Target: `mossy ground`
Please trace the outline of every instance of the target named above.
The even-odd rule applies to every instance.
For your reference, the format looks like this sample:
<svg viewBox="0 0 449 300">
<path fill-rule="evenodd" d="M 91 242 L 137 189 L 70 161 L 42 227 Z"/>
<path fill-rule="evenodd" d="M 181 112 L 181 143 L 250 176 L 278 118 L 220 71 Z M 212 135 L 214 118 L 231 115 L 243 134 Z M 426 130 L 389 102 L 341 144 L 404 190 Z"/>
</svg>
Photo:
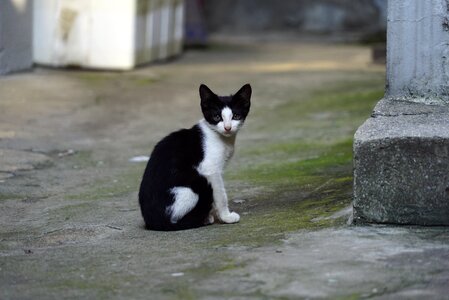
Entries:
<svg viewBox="0 0 449 300">
<path fill-rule="evenodd" d="M 311 261 L 308 269 L 294 264 L 301 256 L 286 257 L 272 249 L 285 248 L 284 241 L 295 234 L 320 234 L 329 230 L 345 230 L 346 217 L 330 217 L 350 205 L 352 192 L 352 140 L 355 130 L 369 116 L 374 105 L 383 96 L 384 78 L 382 70 L 374 70 L 365 62 L 360 63 L 360 57 L 368 57 L 366 48 L 288 44 L 284 45 L 215 46 L 199 51 L 188 52 L 178 61 L 124 73 L 50 71 L 41 75 L 48 84 L 38 106 L 49 109 L 33 132 L 17 145 L 52 147 L 49 152 L 53 164 L 8 179 L 8 188 L 0 188 L 0 199 L 4 212 L 1 224 L 0 298 L 58 298 L 62 294 L 77 298 L 189 299 L 212 298 L 286 299 L 273 293 L 284 284 L 308 277 L 315 269 Z M 236 154 L 224 173 L 231 209 L 242 215 L 239 224 L 219 224 L 178 232 L 156 232 L 144 230 L 137 200 L 137 193 L 145 165 L 129 163 L 129 158 L 138 155 L 148 155 L 156 142 L 170 131 L 191 125 L 199 119 L 197 87 L 204 81 L 218 93 L 231 93 L 248 81 L 254 88 L 252 111 L 237 139 Z M 284 267 L 274 274 L 256 265 L 274 257 L 287 260 L 292 269 Z M 270 289 L 265 278 L 283 278 Z M 19 77 L 15 86 L 18 93 L 27 90 Z M 74 154 L 59 157 L 60 149 L 74 149 Z M 28 93 L 17 98 L 28 99 L 38 92 L 28 87 Z M 19 107 L 20 114 L 7 117 L 14 121 L 23 115 L 23 108 Z M 44 195 L 34 201 L 20 201 L 31 196 Z M 352 289 L 347 296 L 357 298 L 358 289 Z M 0 140 L 0 146 L 9 147 L 15 144 Z M 51 85 L 57 76 L 59 86 Z M 17 128 L 30 128 L 20 123 Z M 270 265 L 276 267 L 277 261 L 272 260 Z M 319 243 L 334 239 L 322 238 Z M 349 63 L 332 62 L 343 59 Z"/>
<path fill-rule="evenodd" d="M 211 227 L 217 237 L 212 241 L 214 245 L 220 246 L 232 244 L 244 246 L 261 246 L 267 243 L 280 241 L 286 233 L 303 229 L 314 229 L 346 223 L 343 219 L 325 218 L 351 204 L 352 184 L 352 136 L 358 124 L 368 117 L 374 105 L 382 96 L 382 77 L 375 81 L 361 81 L 350 84 L 337 84 L 325 90 L 313 91 L 305 99 L 293 97 L 281 105 L 268 109 L 259 109 L 255 112 L 256 116 L 251 125 L 251 130 L 262 130 L 268 139 L 253 145 L 247 142 L 239 150 L 237 162 L 232 163 L 226 172 L 225 177 L 229 190 L 230 199 L 243 198 L 244 202 L 239 204 L 231 202 L 231 206 L 242 215 L 241 222 L 237 225 Z M 78 208 L 86 209 L 86 204 L 92 201 L 106 200 L 112 197 L 126 197 L 131 193 L 137 191 L 143 171 L 143 165 L 131 165 L 115 177 L 100 178 L 83 187 L 81 192 L 65 194 L 65 199 L 82 201 L 83 203 L 67 207 L 66 218 L 70 218 Z M 74 155 L 71 159 L 75 165 L 83 167 L 96 165 L 89 152 L 81 152 Z M 339 134 L 323 134 L 323 127 L 331 128 Z M 325 119 L 316 118 L 316 114 L 325 114 Z"/>
<path fill-rule="evenodd" d="M 210 249 L 225 249 L 229 247 L 242 247 L 248 249 L 277 244 L 285 238 L 286 234 L 300 230 L 314 230 L 346 224 L 347 216 L 340 218 L 329 218 L 332 214 L 350 205 L 352 193 L 352 136 L 358 124 L 368 117 L 374 104 L 382 95 L 382 77 L 377 81 L 353 83 L 351 90 L 346 84 L 336 85 L 326 90 L 312 92 L 304 99 L 292 97 L 289 101 L 269 110 L 258 109 L 249 129 L 260 128 L 268 139 L 254 144 L 242 141 L 244 145 L 239 147 L 236 162 L 231 163 L 225 174 L 230 199 L 243 199 L 244 203 L 231 203 L 232 208 L 241 214 L 241 222 L 233 225 L 215 225 L 199 229 L 200 238 L 196 237 L 193 244 L 182 246 L 188 252 L 203 248 Z M 79 192 L 66 194 L 65 201 L 77 201 L 53 211 L 53 215 L 72 221 L 80 214 L 88 214 L 95 202 L 98 210 L 101 203 L 111 198 L 126 198 L 137 191 L 144 165 L 132 165 L 112 178 L 102 178 L 90 183 Z M 171 278 L 156 288 L 163 294 L 176 299 L 197 299 L 198 292 L 189 282 L 245 269 L 247 262 L 217 250 L 204 257 L 202 262 L 180 269 L 184 274 L 181 279 Z M 92 288 L 103 294 L 108 284 L 100 279 L 98 287 L 88 285 L 82 280 L 68 279 L 59 283 L 59 289 Z M 71 164 L 87 167 L 96 165 L 91 153 L 82 152 L 71 157 Z M 187 233 L 179 232 L 166 236 L 170 241 L 168 249 L 181 246 L 178 242 Z M 337 134 L 322 134 L 323 127 L 332 127 Z M 326 119 L 316 118 L 316 114 L 323 113 L 323 106 L 326 113 Z M 255 298 L 264 296 L 254 291 Z M 307 134 L 297 129 L 307 128 Z M 270 117 L 270 124 L 264 121 Z M 281 133 L 287 133 L 284 138 Z"/>
<path fill-rule="evenodd" d="M 227 226 L 214 231 L 215 237 L 211 244 L 216 247 L 247 247 L 251 248 L 275 244 L 283 240 L 287 233 L 302 230 L 311 230 L 346 225 L 348 214 L 338 219 L 328 217 L 352 204 L 352 136 L 356 129 L 369 115 L 376 102 L 383 96 L 383 83 L 381 78 L 377 81 L 353 83 L 350 87 L 346 84 L 336 85 L 329 89 L 315 92 L 305 100 L 293 98 L 280 106 L 266 110 L 261 109 L 257 112 L 260 117 L 252 124 L 252 128 L 264 131 L 267 136 L 274 135 L 275 139 L 268 138 L 265 142 L 254 145 L 247 143 L 238 155 L 238 163 L 232 164 L 225 176 L 230 187 L 230 199 L 243 197 L 245 201 L 241 204 L 230 204 L 243 215 L 241 221 L 238 225 Z M 222 270 L 233 269 L 241 267 L 242 262 L 232 260 L 228 265 L 204 263 L 196 268 L 184 270 L 190 276 L 210 276 Z M 168 292 L 181 300 L 186 295 L 195 296 L 195 290 L 189 289 L 186 283 L 172 286 Z M 321 135 L 324 127 L 332 128 L 339 133 Z M 246 295 L 262 299 L 265 295 L 255 292 Z M 314 115 L 326 112 L 326 119 L 316 119 Z M 283 138 L 281 132 L 291 133 L 296 131 L 297 135 L 287 134 L 288 138 Z M 348 298 L 359 298 L 356 294 Z M 304 129 L 310 132 L 304 135 Z M 232 292 L 226 296 L 233 296 Z"/>
<path fill-rule="evenodd" d="M 374 105 L 383 96 L 382 80 L 352 83 L 351 88 L 346 84 L 315 92 L 305 100 L 293 98 L 289 101 L 268 111 L 259 111 L 264 121 L 252 125 L 270 135 L 277 136 L 275 140 L 267 139 L 266 143 L 258 143 L 252 147 L 248 142 L 239 154 L 238 164 L 233 164 L 225 176 L 231 186 L 234 184 L 240 188 L 231 188 L 230 198 L 243 197 L 246 201 L 242 204 L 231 205 L 238 211 L 243 209 L 244 214 L 238 230 L 246 233 L 236 242 L 246 245 L 259 245 L 271 241 L 279 240 L 288 232 L 304 229 L 314 229 L 342 224 L 347 220 L 326 218 L 351 204 L 352 192 L 352 137 L 357 125 L 369 116 Z M 332 127 L 338 134 L 322 135 L 323 127 Z M 327 112 L 325 120 L 317 120 L 313 115 Z M 283 132 L 289 132 L 288 138 L 279 137 Z M 222 243 L 229 242 L 229 237 L 223 239 Z M 305 136 L 301 130 L 305 129 L 309 132 Z M 284 126 L 286 130 L 280 131 L 279 126 Z M 236 233 L 228 233 L 235 237 Z"/>
</svg>

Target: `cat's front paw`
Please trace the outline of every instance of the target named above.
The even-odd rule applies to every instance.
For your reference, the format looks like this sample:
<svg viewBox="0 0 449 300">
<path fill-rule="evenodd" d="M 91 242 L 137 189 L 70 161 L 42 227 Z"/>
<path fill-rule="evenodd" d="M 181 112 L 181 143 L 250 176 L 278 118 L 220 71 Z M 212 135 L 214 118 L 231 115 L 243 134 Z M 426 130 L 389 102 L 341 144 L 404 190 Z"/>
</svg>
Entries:
<svg viewBox="0 0 449 300">
<path fill-rule="evenodd" d="M 235 223 L 239 222 L 240 218 L 239 214 L 238 214 L 234 212 L 227 212 L 229 213 L 220 215 L 220 220 L 224 223 L 229 223 L 227 224 Z"/>
</svg>

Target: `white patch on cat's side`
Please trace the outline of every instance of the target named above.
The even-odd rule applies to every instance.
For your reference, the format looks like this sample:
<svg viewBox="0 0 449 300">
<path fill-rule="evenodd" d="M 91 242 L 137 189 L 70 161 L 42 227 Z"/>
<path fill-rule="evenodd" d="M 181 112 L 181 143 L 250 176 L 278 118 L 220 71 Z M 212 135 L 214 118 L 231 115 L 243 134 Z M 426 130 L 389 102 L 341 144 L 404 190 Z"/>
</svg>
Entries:
<svg viewBox="0 0 449 300">
<path fill-rule="evenodd" d="M 182 218 L 188 213 L 197 205 L 199 198 L 198 194 L 194 193 L 190 188 L 184 187 L 173 187 L 170 191 L 174 196 L 175 201 L 172 205 L 167 208 L 167 213 L 171 215 L 170 222 L 175 223 Z"/>
</svg>

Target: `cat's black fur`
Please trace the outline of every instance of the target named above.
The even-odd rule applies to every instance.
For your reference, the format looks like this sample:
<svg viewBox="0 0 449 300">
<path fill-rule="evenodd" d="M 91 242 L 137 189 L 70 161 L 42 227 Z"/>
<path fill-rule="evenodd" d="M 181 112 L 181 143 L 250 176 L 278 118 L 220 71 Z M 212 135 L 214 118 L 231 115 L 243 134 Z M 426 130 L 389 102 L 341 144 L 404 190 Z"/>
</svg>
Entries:
<svg viewBox="0 0 449 300">
<path fill-rule="evenodd" d="M 197 168 L 204 159 L 203 134 L 198 124 L 189 129 L 183 129 L 175 132 L 162 139 L 154 148 L 144 173 L 139 192 L 139 202 L 146 229 L 169 231 L 193 228 L 204 226 L 213 205 L 213 190 L 207 179 L 198 172 Z M 243 122 L 249 111 L 249 99 L 251 92 L 251 87 L 247 84 L 233 96 L 222 97 L 215 95 L 206 85 L 201 85 L 200 89 L 201 107 L 205 120 L 215 126 L 218 122 L 213 119 L 214 114 L 218 113 L 226 106 L 230 107 L 232 111 L 240 114 Z M 171 222 L 166 210 L 175 200 L 173 194 L 169 191 L 174 187 L 188 187 L 199 196 L 198 204 L 189 212 L 175 223 Z M 247 92 L 249 90 L 248 96 L 241 91 Z M 249 97 L 245 102 L 244 97 Z"/>
<path fill-rule="evenodd" d="M 204 154 L 202 147 L 202 134 L 198 124 L 189 129 L 183 129 L 173 133 L 161 140 L 155 147 L 146 168 L 142 181 L 139 194 L 139 200 L 142 213 L 147 229 L 160 230 L 178 230 L 198 227 L 203 225 L 212 207 L 213 196 L 212 195 L 212 189 L 205 177 L 201 176 L 195 168 L 203 159 Z M 170 222 L 170 217 L 166 213 L 166 208 L 174 202 L 174 196 L 168 191 L 175 186 L 182 186 L 189 187 L 200 196 L 197 206 L 183 218 L 174 224 Z"/>
</svg>

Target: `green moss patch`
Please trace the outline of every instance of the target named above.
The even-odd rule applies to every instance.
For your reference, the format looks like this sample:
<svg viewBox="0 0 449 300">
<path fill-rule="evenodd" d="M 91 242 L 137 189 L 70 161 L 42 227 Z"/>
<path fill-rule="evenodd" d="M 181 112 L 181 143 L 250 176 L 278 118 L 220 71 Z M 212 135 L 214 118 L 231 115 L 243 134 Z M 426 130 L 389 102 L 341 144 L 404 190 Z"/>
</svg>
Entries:
<svg viewBox="0 0 449 300">
<path fill-rule="evenodd" d="M 0 192 L 0 201 L 13 200 L 18 200 L 24 198 L 21 196 L 16 194 L 4 193 Z"/>
<path fill-rule="evenodd" d="M 285 159 L 276 159 L 256 165 L 246 167 L 246 169 L 234 170 L 227 176 L 232 180 L 246 180 L 253 184 L 277 186 L 294 185 L 316 184 L 323 180 L 316 177 L 328 177 L 334 175 L 338 175 L 343 169 L 347 172 L 352 160 L 352 140 L 346 140 L 330 146 L 315 147 L 315 153 L 321 153 L 310 158 L 302 159 L 300 154 L 298 159 L 294 159 L 295 151 L 285 144 L 277 144 L 280 149 L 285 148 L 286 152 L 279 154 Z M 314 146 L 309 146 L 311 150 Z"/>
<path fill-rule="evenodd" d="M 118 72 L 115 73 L 111 72 L 98 72 L 94 71 L 86 72 L 85 71 L 81 72 L 75 73 L 77 78 L 86 83 L 93 86 L 100 86 L 111 84 L 116 84 L 119 80 L 121 84 L 130 85 L 144 86 L 158 82 L 160 79 L 159 77 L 152 75 L 131 75 L 125 74 Z"/>
<path fill-rule="evenodd" d="M 242 215 L 241 223 L 234 225 L 217 225 L 216 239 L 212 242 L 217 246 L 239 245 L 243 246 L 256 247 L 269 243 L 275 243 L 280 241 L 286 233 L 304 229 L 313 230 L 325 227 L 342 225 L 346 223 L 346 218 L 327 218 L 333 214 L 349 205 L 351 201 L 352 183 L 352 178 L 338 181 L 331 180 L 323 182 L 320 189 L 309 192 L 304 192 L 299 185 L 296 190 L 281 189 L 276 192 L 263 195 L 257 195 L 246 204 L 235 209 Z M 323 180 L 317 180 L 316 185 Z"/>
<path fill-rule="evenodd" d="M 97 200 L 105 199 L 122 195 L 126 195 L 133 192 L 137 191 L 140 184 L 140 182 L 143 172 L 142 165 L 135 165 L 125 170 L 119 175 L 113 178 L 108 177 L 106 178 L 100 178 L 88 186 L 83 189 L 83 192 L 79 193 L 67 194 L 64 199 Z"/>
<path fill-rule="evenodd" d="M 346 84 L 314 93 L 306 99 L 292 97 L 289 101 L 275 107 L 260 109 L 252 125 L 267 134 L 266 144 L 260 141 L 245 144 L 238 156 L 237 163 L 233 163 L 226 174 L 230 198 L 244 197 L 245 203 L 237 205 L 231 202 L 231 206 L 242 215 L 241 222 L 237 225 L 228 225 L 218 229 L 215 244 L 221 246 L 233 244 L 254 247 L 281 240 L 286 233 L 303 229 L 312 230 L 320 228 L 345 224 L 348 216 L 337 218 L 329 218 L 333 214 L 349 206 L 352 199 L 352 149 L 353 135 L 356 129 L 369 115 L 374 105 L 383 95 L 382 80 L 354 83 L 351 87 Z"/>
</svg>

